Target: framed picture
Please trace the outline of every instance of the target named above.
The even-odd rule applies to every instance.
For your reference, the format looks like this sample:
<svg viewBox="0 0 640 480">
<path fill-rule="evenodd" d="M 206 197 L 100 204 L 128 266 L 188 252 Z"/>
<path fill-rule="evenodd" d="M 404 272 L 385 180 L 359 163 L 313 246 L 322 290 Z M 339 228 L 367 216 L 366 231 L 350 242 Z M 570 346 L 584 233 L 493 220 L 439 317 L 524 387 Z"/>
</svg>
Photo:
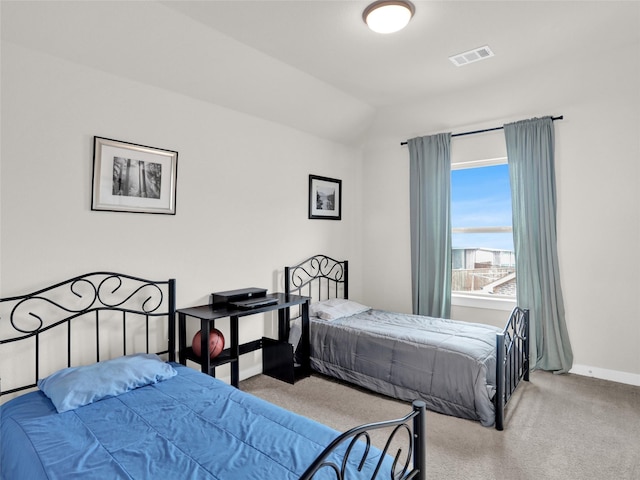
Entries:
<svg viewBox="0 0 640 480">
<path fill-rule="evenodd" d="M 318 219 L 341 220 L 341 187 L 342 181 L 338 179 L 334 179 L 315 175 L 309 175 L 309 219 Z"/>
<path fill-rule="evenodd" d="M 176 211 L 176 189 L 178 152 L 94 136 L 94 145 L 92 199 L 91 210 L 113 211 L 139 213 L 164 214 L 174 215 Z"/>
</svg>

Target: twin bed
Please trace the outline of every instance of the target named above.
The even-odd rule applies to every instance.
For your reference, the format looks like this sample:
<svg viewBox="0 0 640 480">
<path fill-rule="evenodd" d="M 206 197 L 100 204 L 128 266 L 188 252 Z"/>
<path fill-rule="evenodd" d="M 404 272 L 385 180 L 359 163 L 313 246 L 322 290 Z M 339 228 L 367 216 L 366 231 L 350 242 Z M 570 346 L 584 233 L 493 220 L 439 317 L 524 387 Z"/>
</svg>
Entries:
<svg viewBox="0 0 640 480">
<path fill-rule="evenodd" d="M 342 434 L 314 421 L 289 412 L 195 370 L 175 363 L 175 280 L 152 281 L 121 274 L 98 272 L 77 277 L 29 294 L 0 300 L 0 349 L 5 360 L 0 394 L 13 397 L 0 407 L 0 478 L 4 480 L 29 479 L 138 479 L 161 478 L 200 479 L 319 479 L 426 478 L 425 403 L 417 400 L 404 418 L 356 427 Z M 369 431 L 382 428 L 390 430 L 390 439 L 383 450 L 371 447 Z M 389 453 L 389 444 L 405 446 Z M 28 370 L 29 380 L 18 380 Z M 8 370 L 7 357 L 14 361 Z"/>
<path fill-rule="evenodd" d="M 504 429 L 505 407 L 521 379 L 528 380 L 528 311 L 515 308 L 503 331 L 489 326 L 375 310 L 348 299 L 348 263 L 318 254 L 297 265 L 285 268 L 285 292 L 312 297 L 310 324 L 298 329 L 309 334 L 309 342 L 302 341 L 297 354 L 309 356 L 314 370 L 392 397 L 414 402 L 411 410 L 402 418 L 356 427 L 342 434 L 319 423 L 287 411 L 197 371 L 175 363 L 175 280 L 153 281 L 127 275 L 105 272 L 88 273 L 26 295 L 0 299 L 0 358 L 14 360 L 10 372 L 5 359 L 0 386 L 0 396 L 12 396 L 0 408 L 0 480 L 28 479 L 137 479 L 160 478 L 202 479 L 426 479 L 425 408 Z M 389 429 L 389 438 L 383 450 L 371 446 L 370 430 Z M 404 445 L 390 453 L 390 445 Z M 20 375 L 30 372 L 26 382 Z"/>
<path fill-rule="evenodd" d="M 324 255 L 316 255 L 296 265 L 285 267 L 285 292 L 312 297 L 313 301 L 310 308 L 310 337 L 309 348 L 311 368 L 316 371 L 388 396 L 409 401 L 420 399 L 426 402 L 427 409 L 446 414 L 478 421 L 485 426 L 495 426 L 499 431 L 504 428 L 506 406 L 521 379 L 529 380 L 529 332 L 528 311 L 515 307 L 503 329 L 487 325 L 376 310 L 349 300 L 348 261 L 338 261 Z M 293 326 L 301 319 L 292 318 Z"/>
</svg>

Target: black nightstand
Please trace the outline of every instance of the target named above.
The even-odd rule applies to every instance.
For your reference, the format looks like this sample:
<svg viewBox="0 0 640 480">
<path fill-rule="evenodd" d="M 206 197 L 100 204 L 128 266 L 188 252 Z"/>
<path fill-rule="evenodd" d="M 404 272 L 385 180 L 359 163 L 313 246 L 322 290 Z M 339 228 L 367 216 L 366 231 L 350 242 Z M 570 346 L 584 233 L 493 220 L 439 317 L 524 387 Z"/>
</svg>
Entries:
<svg viewBox="0 0 640 480">
<path fill-rule="evenodd" d="M 231 371 L 231 385 L 238 387 L 239 379 L 239 356 L 263 348 L 263 373 L 289 383 L 294 383 L 297 379 L 309 376 L 310 372 L 309 351 L 309 297 L 279 293 L 267 294 L 267 298 L 274 298 L 278 303 L 251 309 L 238 309 L 230 306 L 204 305 L 177 310 L 178 318 L 178 346 L 179 362 L 185 366 L 188 359 L 201 365 L 201 371 L 215 377 L 215 367 L 229 363 Z M 238 340 L 238 323 L 240 318 L 274 310 L 278 310 L 278 339 L 264 338 L 242 344 Z M 211 359 L 209 355 L 209 334 L 211 329 L 215 327 L 215 320 L 229 317 L 230 321 L 230 331 L 229 346 L 216 358 Z M 288 343 L 290 313 L 289 307 L 302 305 L 302 335 L 297 352 L 298 363 L 294 363 L 293 346 Z M 186 330 L 186 317 L 200 318 L 200 326 L 202 347 L 200 356 L 195 355 L 191 346 L 187 345 Z"/>
</svg>

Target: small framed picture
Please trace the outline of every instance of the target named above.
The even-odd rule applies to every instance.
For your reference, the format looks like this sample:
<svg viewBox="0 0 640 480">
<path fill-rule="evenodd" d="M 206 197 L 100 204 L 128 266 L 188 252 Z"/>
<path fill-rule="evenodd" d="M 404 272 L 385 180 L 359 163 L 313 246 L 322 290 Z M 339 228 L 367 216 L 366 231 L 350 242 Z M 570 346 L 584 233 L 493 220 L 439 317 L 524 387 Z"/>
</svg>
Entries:
<svg viewBox="0 0 640 480">
<path fill-rule="evenodd" d="M 309 219 L 318 219 L 341 220 L 341 187 L 342 181 L 338 179 L 334 179 L 315 175 L 309 175 Z"/>
<path fill-rule="evenodd" d="M 178 152 L 109 139 L 95 136 L 94 143 L 92 198 L 92 210 L 175 215 L 176 210 L 176 189 Z"/>
</svg>

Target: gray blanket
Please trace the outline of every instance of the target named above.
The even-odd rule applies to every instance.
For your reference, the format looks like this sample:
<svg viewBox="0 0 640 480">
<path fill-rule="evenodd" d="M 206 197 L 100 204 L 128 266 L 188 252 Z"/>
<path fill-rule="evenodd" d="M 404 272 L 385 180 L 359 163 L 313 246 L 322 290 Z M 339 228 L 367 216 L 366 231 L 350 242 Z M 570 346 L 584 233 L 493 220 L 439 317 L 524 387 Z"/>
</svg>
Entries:
<svg viewBox="0 0 640 480">
<path fill-rule="evenodd" d="M 426 402 L 429 409 L 442 413 L 480 421 L 485 427 L 494 425 L 494 407 L 492 401 L 495 392 L 496 336 L 501 330 L 493 326 L 375 310 L 335 320 L 327 321 L 312 317 L 310 330 L 311 348 L 311 365 L 314 370 L 398 399 L 410 401 L 419 398 Z"/>
</svg>

